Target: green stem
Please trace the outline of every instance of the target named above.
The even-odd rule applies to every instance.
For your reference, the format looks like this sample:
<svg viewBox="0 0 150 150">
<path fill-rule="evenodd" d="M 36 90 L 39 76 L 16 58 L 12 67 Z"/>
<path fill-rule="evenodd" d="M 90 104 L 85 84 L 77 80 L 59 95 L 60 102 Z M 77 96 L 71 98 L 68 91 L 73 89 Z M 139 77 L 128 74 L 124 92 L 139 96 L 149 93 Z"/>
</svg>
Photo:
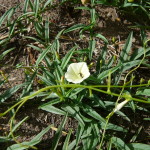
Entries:
<svg viewBox="0 0 150 150">
<path fill-rule="evenodd" d="M 96 91 L 106 94 L 111 95 L 118 97 L 120 96 L 120 98 L 126 98 L 126 96 L 114 93 L 110 92 L 112 93 L 99 89 L 94 87 L 108 87 L 106 86 L 88 86 L 76 84 L 63 84 L 65 85 L 60 85 L 48 86 L 39 90 L 32 94 L 23 98 L 17 103 L 10 108 L 6 111 L 5 112 L 0 114 L 0 118 L 1 117 L 5 115 L 11 110 L 20 104 L 25 101 L 25 102 L 29 99 L 33 98 L 34 97 L 40 93 L 46 91 L 50 89 L 62 87 L 67 88 L 73 88 L 71 87 L 76 88 L 85 88 Z M 132 100 L 139 102 L 150 104 L 150 102 L 148 101 L 142 100 L 137 98 L 133 98 L 132 96 Z M 115 86 L 110 86 L 113 87 Z"/>
</svg>

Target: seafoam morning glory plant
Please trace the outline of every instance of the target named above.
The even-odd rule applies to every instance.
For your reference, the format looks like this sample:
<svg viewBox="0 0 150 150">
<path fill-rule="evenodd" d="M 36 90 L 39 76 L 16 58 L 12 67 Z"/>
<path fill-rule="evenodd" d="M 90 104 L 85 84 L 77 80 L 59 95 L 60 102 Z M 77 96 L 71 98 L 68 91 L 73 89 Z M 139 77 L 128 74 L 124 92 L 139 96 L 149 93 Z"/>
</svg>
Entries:
<svg viewBox="0 0 150 150">
<path fill-rule="evenodd" d="M 90 74 L 87 64 L 84 62 L 80 62 L 78 63 L 73 63 L 69 65 L 66 74 L 65 72 L 65 77 L 68 82 L 71 82 L 77 84 L 75 83 L 80 83 L 84 80 L 88 78 L 90 75 Z"/>
</svg>

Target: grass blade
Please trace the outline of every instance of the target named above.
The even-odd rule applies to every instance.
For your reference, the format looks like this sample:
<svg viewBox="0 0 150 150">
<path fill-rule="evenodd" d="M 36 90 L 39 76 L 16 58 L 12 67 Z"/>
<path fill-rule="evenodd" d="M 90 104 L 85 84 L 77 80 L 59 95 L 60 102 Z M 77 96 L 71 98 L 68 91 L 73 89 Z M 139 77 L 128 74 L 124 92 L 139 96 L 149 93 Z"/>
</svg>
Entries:
<svg viewBox="0 0 150 150">
<path fill-rule="evenodd" d="M 127 145 L 130 147 L 130 150 L 149 150 L 150 149 L 150 145 L 148 144 L 136 143 L 132 143 Z"/>
<path fill-rule="evenodd" d="M 46 104 L 48 105 L 40 106 L 39 108 L 48 112 L 50 112 L 56 114 L 62 115 L 66 115 L 66 112 L 51 105 L 52 104 Z"/>
<path fill-rule="evenodd" d="M 69 141 L 71 136 L 72 130 L 73 129 L 70 129 L 68 134 L 63 145 L 63 146 L 62 150 L 68 150 Z"/>
<path fill-rule="evenodd" d="M 117 149 L 125 150 L 129 150 L 131 149 L 127 146 L 128 145 L 124 143 L 124 141 L 119 138 L 115 137 L 112 137 L 111 139 L 113 144 L 114 144 Z"/>
<path fill-rule="evenodd" d="M 28 142 L 24 142 L 19 144 L 15 144 L 7 148 L 7 150 L 20 150 L 29 149 L 27 148 L 32 147 L 37 144 L 42 140 L 42 136 L 49 131 L 52 125 L 49 126 L 43 130 L 30 141 Z"/>
<path fill-rule="evenodd" d="M 122 63 L 128 61 L 129 55 L 129 51 L 131 50 L 132 42 L 133 32 L 131 32 L 128 37 L 124 47 L 122 51 L 121 52 L 120 56 L 120 60 L 118 64 L 120 64 L 121 61 Z"/>
<path fill-rule="evenodd" d="M 78 24 L 76 25 L 75 25 L 65 30 L 64 33 L 66 33 L 76 30 L 86 27 L 85 26 L 84 24 Z"/>
<path fill-rule="evenodd" d="M 24 5 L 23 12 L 26 13 L 28 8 L 29 2 L 29 0 L 25 0 Z"/>
<path fill-rule="evenodd" d="M 45 22 L 45 40 L 48 45 L 49 42 L 49 21 L 47 20 L 49 20 L 48 18 Z"/>
<path fill-rule="evenodd" d="M 57 147 L 59 142 L 60 136 L 61 138 L 62 131 L 66 122 L 67 118 L 68 115 L 66 114 L 62 121 L 62 122 L 59 127 L 57 131 L 53 140 L 53 144 L 51 149 L 54 150 L 56 150 Z"/>
<path fill-rule="evenodd" d="M 65 68 L 67 65 L 70 59 L 74 52 L 77 47 L 76 45 L 75 47 L 74 47 L 66 54 L 62 60 L 61 66 L 62 70 L 65 69 Z"/>
<path fill-rule="evenodd" d="M 93 38 L 93 40 L 90 40 L 89 45 L 89 51 L 90 49 L 89 56 L 90 61 L 92 58 L 94 49 L 95 49 L 96 42 Z"/>
<path fill-rule="evenodd" d="M 53 0 L 49 0 L 44 4 L 43 9 L 44 10 L 52 1 Z"/>
<path fill-rule="evenodd" d="M 14 49 L 16 48 L 12 48 L 10 49 L 9 49 L 3 52 L 0 56 L 0 60 L 2 60 L 4 56 L 5 56 Z"/>
<path fill-rule="evenodd" d="M 35 16 L 37 19 L 39 7 L 40 3 L 39 5 L 39 0 L 34 0 L 34 8 Z"/>
<path fill-rule="evenodd" d="M 4 93 L 1 95 L 0 96 L 0 103 L 4 102 L 6 100 L 10 97 L 22 87 L 26 85 L 24 84 L 20 84 L 22 85 L 17 85 L 9 89 Z"/>
<path fill-rule="evenodd" d="M 48 46 L 47 49 L 46 49 L 41 53 L 36 62 L 36 66 L 40 65 L 39 64 L 44 58 L 49 51 L 50 51 L 51 47 L 52 46 Z"/>
</svg>

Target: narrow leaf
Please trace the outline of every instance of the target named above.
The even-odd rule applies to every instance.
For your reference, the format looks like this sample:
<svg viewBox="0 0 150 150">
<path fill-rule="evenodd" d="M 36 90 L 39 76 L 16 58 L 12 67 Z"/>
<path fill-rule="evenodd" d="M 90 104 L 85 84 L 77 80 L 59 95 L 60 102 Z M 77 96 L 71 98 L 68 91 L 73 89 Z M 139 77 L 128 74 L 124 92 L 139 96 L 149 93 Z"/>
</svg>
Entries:
<svg viewBox="0 0 150 150">
<path fill-rule="evenodd" d="M 57 147 L 59 142 L 60 136 L 61 138 L 62 131 L 66 122 L 67 118 L 67 114 L 66 114 L 61 123 L 57 131 L 53 140 L 53 144 L 51 149 L 54 150 L 56 150 Z"/>
<path fill-rule="evenodd" d="M 0 96 L 0 103 L 4 102 L 6 100 L 10 97 L 22 87 L 26 85 L 24 84 L 20 84 L 22 85 L 17 85 L 9 89 L 4 93 L 1 95 Z"/>
<path fill-rule="evenodd" d="M 85 26 L 84 24 L 78 24 L 76 25 L 75 25 L 65 30 L 64 33 L 70 32 L 76 30 L 86 27 Z"/>
<path fill-rule="evenodd" d="M 131 32 L 128 37 L 124 47 L 122 51 L 121 50 L 120 59 L 119 64 L 121 60 L 122 63 L 123 62 L 124 62 L 128 61 L 129 55 L 129 51 L 131 50 L 132 42 L 133 33 Z"/>
<path fill-rule="evenodd" d="M 76 46 L 74 47 L 63 57 L 61 65 L 61 68 L 64 69 L 67 65 L 70 59 L 74 52 L 77 47 Z"/>
<path fill-rule="evenodd" d="M 63 115 L 67 115 L 65 114 L 67 113 L 62 110 L 55 107 L 50 104 L 45 105 L 47 104 L 44 105 L 39 108 L 48 112 L 50 112 L 56 114 Z"/>
<path fill-rule="evenodd" d="M 91 61 L 93 54 L 94 49 L 95 50 L 96 41 L 93 39 L 94 40 L 90 40 L 89 45 L 89 50 L 90 50 L 89 54 L 89 58 Z"/>
<path fill-rule="evenodd" d="M 150 150 L 150 145 L 149 144 L 137 143 L 130 143 L 132 144 L 127 144 L 130 148 L 130 150 Z"/>
<path fill-rule="evenodd" d="M 62 150 L 68 150 L 69 141 L 71 136 L 72 130 L 73 129 L 70 129 L 68 134 L 63 145 L 63 146 Z"/>
<path fill-rule="evenodd" d="M 15 144 L 7 148 L 7 150 L 23 150 L 33 146 L 37 144 L 42 140 L 42 136 L 49 131 L 52 125 L 50 126 L 49 126 L 43 130 L 30 141 L 28 142 L 24 142 L 19 144 Z"/>
<path fill-rule="evenodd" d="M 5 50 L 0 56 L 0 60 L 2 60 L 5 55 L 6 55 L 14 49 L 16 48 L 12 48 L 8 50 Z"/>
<path fill-rule="evenodd" d="M 130 149 L 127 145 L 126 143 L 125 145 L 125 142 L 119 138 L 115 137 L 112 137 L 111 139 L 113 144 L 114 144 L 117 149 L 126 150 L 130 150 Z"/>
<path fill-rule="evenodd" d="M 36 62 L 36 66 L 40 65 L 39 64 L 44 58 L 49 51 L 50 51 L 51 47 L 52 46 L 48 46 L 47 49 L 44 50 L 38 58 Z"/>
</svg>

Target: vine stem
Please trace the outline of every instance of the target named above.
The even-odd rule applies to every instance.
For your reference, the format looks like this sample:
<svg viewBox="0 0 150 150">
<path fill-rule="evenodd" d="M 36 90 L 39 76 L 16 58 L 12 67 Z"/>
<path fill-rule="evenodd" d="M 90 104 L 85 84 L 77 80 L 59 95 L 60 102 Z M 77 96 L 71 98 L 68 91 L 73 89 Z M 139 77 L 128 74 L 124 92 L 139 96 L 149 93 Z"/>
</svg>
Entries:
<svg viewBox="0 0 150 150">
<path fill-rule="evenodd" d="M 3 113 L 0 113 L 0 117 L 4 116 L 5 115 L 14 108 L 20 104 L 24 101 L 28 101 L 27 100 L 32 98 L 41 93 L 42 92 L 46 91 L 50 89 L 62 87 L 67 88 L 88 88 L 86 89 L 97 91 L 105 94 L 112 95 L 117 97 L 120 95 L 115 93 L 105 91 L 97 88 L 105 88 L 108 86 L 106 85 L 101 85 L 103 86 L 99 85 L 91 86 L 92 85 L 88 86 L 77 84 L 64 84 L 62 85 L 58 85 L 48 86 L 39 90 L 28 96 L 24 97 L 18 102 L 11 107 Z M 150 101 L 140 100 L 142 99 L 134 98 L 132 96 L 132 100 L 139 102 L 146 103 L 150 104 Z M 149 86 L 150 84 L 142 84 L 144 85 L 140 85 L 143 86 Z M 121 98 L 125 98 L 127 96 L 121 95 L 120 94 Z M 115 88 L 119 87 L 119 88 L 122 86 L 109 86 L 111 87 L 115 87 Z M 131 87 L 129 86 L 125 86 L 125 88 L 127 87 Z"/>
</svg>

